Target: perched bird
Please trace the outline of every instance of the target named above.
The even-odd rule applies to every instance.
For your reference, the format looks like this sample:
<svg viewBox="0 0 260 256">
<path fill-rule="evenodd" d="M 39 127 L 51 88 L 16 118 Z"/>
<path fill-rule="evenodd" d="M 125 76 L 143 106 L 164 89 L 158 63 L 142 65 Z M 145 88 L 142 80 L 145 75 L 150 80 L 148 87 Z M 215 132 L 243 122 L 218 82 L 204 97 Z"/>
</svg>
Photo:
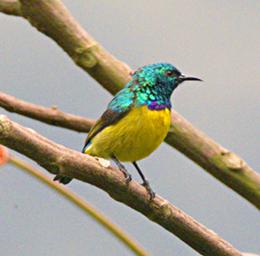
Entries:
<svg viewBox="0 0 260 256">
<path fill-rule="evenodd" d="M 177 69 L 173 65 L 166 63 L 159 63 L 145 66 L 140 68 L 132 74 L 132 78 L 114 97 L 101 117 L 92 128 L 89 133 L 82 151 L 83 153 L 107 159 L 112 159 L 125 176 L 127 182 L 131 182 L 131 176 L 121 162 L 132 162 L 134 166 L 137 170 L 143 181 L 143 185 L 147 190 L 151 199 L 156 195 L 151 188 L 148 181 L 143 174 L 136 161 L 144 158 L 151 154 L 162 142 L 169 131 L 171 119 L 170 115 L 171 109 L 171 104 L 170 99 L 172 92 L 176 89 L 178 85 L 185 81 L 203 81 L 198 78 L 185 76 Z M 58 180 L 65 185 L 70 182 L 72 178 L 58 175 L 53 180 Z"/>
</svg>

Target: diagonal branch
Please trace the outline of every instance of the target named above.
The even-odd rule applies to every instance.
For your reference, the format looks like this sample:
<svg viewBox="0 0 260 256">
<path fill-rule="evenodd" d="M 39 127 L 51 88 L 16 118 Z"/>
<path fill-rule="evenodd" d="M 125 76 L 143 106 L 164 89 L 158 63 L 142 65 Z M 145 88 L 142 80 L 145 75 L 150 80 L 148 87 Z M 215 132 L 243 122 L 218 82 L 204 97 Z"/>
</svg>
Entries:
<svg viewBox="0 0 260 256">
<path fill-rule="evenodd" d="M 120 241 L 130 250 L 136 255 L 143 256 L 148 256 L 149 254 L 132 238 L 123 230 L 118 226 L 112 222 L 102 213 L 93 207 L 92 205 L 82 198 L 68 189 L 68 188 L 52 180 L 45 174 L 38 170 L 28 163 L 19 158 L 11 155 L 8 160 L 9 163 L 21 169 L 30 175 L 34 177 L 55 191 L 83 211 L 106 229 L 112 234 Z"/>
<path fill-rule="evenodd" d="M 21 6 L 19 1 L 17 0 L 0 0 L 0 12 L 11 15 L 20 16 L 22 15 L 21 10 Z"/>
<path fill-rule="evenodd" d="M 65 128 L 73 130 L 80 132 L 88 132 L 95 122 L 94 120 L 66 113 L 60 111 L 55 107 L 48 108 L 34 104 L 23 101 L 16 98 L 7 94 L 0 92 L 0 106 L 10 112 L 14 112 L 34 119 L 41 121 L 48 124 Z"/>
<path fill-rule="evenodd" d="M 236 154 L 221 146 L 212 139 L 202 132 L 200 131 L 176 112 L 173 110 L 172 117 L 172 126 L 165 140 L 170 145 L 174 147 L 196 163 L 213 176 L 246 199 L 259 209 L 260 209 L 260 174 L 254 170 L 241 158 Z"/>
<path fill-rule="evenodd" d="M 85 31 L 69 12 L 60 0 L 20 0 L 22 15 L 37 29 L 52 39 L 65 50 L 75 63 L 87 72 L 108 90 L 113 93 L 116 93 L 130 78 L 130 68 L 115 58 L 109 53 Z"/>
<path fill-rule="evenodd" d="M 32 159 L 52 173 L 70 176 L 91 184 L 105 191 L 116 200 L 123 203 L 136 210 L 177 236 L 201 254 L 211 256 L 211 255 L 220 256 L 241 256 L 241 253 L 216 234 L 208 229 L 174 206 L 164 199 L 158 196 L 151 202 L 145 189 L 140 185 L 134 181 L 127 185 L 122 174 L 112 167 L 104 168 L 95 158 L 80 153 L 65 147 L 48 140 L 35 132 L 9 120 L 8 118 L 2 115 L 0 118 L 0 143 L 17 151 L 27 156 Z"/>
<path fill-rule="evenodd" d="M 183 118 L 177 119 L 178 113 L 173 113 L 174 122 L 166 140 L 168 144 L 173 145 L 180 151 L 196 162 L 211 174 L 236 191 L 257 207 L 260 208 L 260 175 L 249 167 L 245 162 L 236 155 L 222 147 L 193 127 L 192 127 L 190 123 Z M 11 112 L 15 112 L 38 120 L 50 124 L 82 132 L 88 132 L 95 121 L 93 120 L 62 112 L 55 108 L 47 108 L 26 102 L 0 92 L 0 106 Z"/>
<path fill-rule="evenodd" d="M 76 64 L 85 70 L 105 88 L 113 94 L 117 92 L 130 78 L 130 68 L 115 58 L 99 45 L 75 20 L 60 0 L 20 0 L 22 16 L 26 18 L 30 23 L 40 31 L 54 40 L 66 51 Z M 238 193 L 250 202 L 260 209 L 260 176 L 241 159 L 234 153 L 229 151 L 195 128 L 177 112 L 173 110 L 172 117 L 172 124 L 171 129 L 166 139 L 166 142 L 177 149 L 203 168 L 209 173 Z"/>
</svg>

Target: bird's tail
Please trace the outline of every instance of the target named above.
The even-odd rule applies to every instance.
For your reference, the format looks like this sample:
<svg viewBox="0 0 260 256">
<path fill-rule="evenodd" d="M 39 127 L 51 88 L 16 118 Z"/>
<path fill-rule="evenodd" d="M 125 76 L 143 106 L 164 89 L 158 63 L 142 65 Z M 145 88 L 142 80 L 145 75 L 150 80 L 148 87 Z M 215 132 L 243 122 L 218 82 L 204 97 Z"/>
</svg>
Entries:
<svg viewBox="0 0 260 256">
<path fill-rule="evenodd" d="M 69 183 L 70 181 L 71 183 L 72 178 L 67 176 L 57 175 L 56 175 L 53 180 L 55 181 L 59 181 L 59 183 L 61 183 L 65 185 Z"/>
<path fill-rule="evenodd" d="M 69 183 L 70 183 L 73 178 L 67 176 L 57 175 L 56 175 L 53 180 L 63 184 L 65 185 Z M 91 144 L 89 143 L 83 147 L 82 152 L 82 153 L 86 153 L 86 151 L 87 147 Z"/>
<path fill-rule="evenodd" d="M 53 180 L 56 181 L 65 185 L 69 183 L 70 183 L 73 178 L 67 176 L 57 175 L 56 175 Z M 85 145 L 82 150 L 81 152 L 85 154 L 86 153 L 86 149 L 88 148 L 91 143 L 90 142 L 86 144 Z"/>
</svg>

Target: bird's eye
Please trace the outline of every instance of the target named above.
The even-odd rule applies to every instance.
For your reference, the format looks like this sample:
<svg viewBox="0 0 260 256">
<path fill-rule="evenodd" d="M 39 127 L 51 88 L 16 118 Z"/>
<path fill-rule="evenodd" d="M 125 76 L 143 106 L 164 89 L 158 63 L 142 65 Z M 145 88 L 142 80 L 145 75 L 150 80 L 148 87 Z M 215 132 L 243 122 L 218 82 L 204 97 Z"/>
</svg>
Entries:
<svg viewBox="0 0 260 256">
<path fill-rule="evenodd" d="M 171 77 L 175 75 L 175 72 L 170 70 L 167 70 L 165 73 L 166 76 Z"/>
</svg>

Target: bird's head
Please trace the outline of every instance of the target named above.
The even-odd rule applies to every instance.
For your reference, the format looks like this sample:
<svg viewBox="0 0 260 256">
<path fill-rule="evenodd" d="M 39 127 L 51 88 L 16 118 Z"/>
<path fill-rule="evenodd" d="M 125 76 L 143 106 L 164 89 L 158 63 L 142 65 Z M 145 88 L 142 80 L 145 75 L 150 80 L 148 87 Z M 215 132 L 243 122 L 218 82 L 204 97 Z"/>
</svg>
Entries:
<svg viewBox="0 0 260 256">
<path fill-rule="evenodd" d="M 153 64 L 142 67 L 137 70 L 133 75 L 133 80 L 138 81 L 140 88 L 143 92 L 147 91 L 149 92 L 152 90 L 154 94 L 159 94 L 167 96 L 165 97 L 170 97 L 174 89 L 180 84 L 185 81 L 203 81 L 200 79 L 195 77 L 191 77 L 183 75 L 180 71 L 171 64 L 167 63 L 156 63 L 158 64 Z"/>
<path fill-rule="evenodd" d="M 126 85 L 126 89 L 135 94 L 136 104 L 142 105 L 146 104 L 150 109 L 154 109 L 159 110 L 165 108 L 171 108 L 171 104 L 170 99 L 171 95 L 175 88 L 180 84 L 185 81 L 202 81 L 201 79 L 193 77 L 185 76 L 177 69 L 173 65 L 166 63 L 158 63 L 145 66 L 140 68 L 132 74 L 132 80 Z"/>
</svg>

